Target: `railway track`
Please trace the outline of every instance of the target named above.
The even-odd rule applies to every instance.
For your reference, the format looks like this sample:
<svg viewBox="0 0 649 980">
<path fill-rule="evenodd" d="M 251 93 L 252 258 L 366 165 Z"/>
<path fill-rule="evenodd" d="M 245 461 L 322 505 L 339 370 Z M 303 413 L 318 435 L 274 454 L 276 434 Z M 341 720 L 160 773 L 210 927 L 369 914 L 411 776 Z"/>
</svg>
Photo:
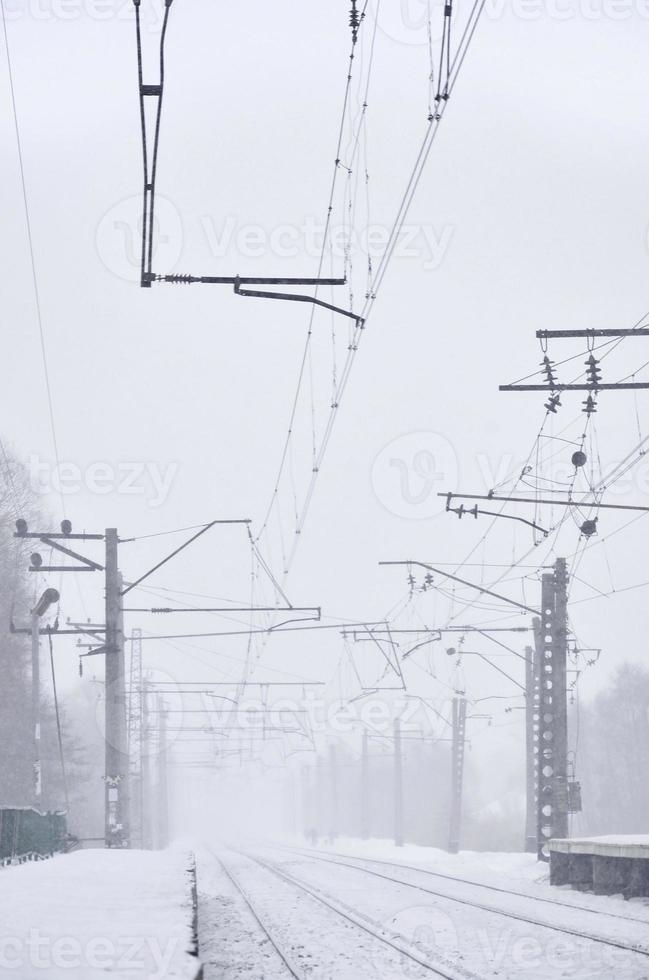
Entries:
<svg viewBox="0 0 649 980">
<path fill-rule="evenodd" d="M 645 919 L 600 909 L 592 909 L 559 899 L 549 898 L 485 883 L 394 861 L 363 857 L 358 858 L 338 852 L 330 852 L 331 856 L 322 854 L 322 852 L 311 848 L 290 847 L 286 845 L 269 844 L 269 848 L 308 856 L 332 863 L 339 863 L 344 866 L 346 861 L 356 861 L 360 863 L 380 865 L 385 867 L 406 870 L 425 876 L 462 884 L 488 891 L 547 905 L 551 907 L 561 907 L 613 919 L 618 919 L 627 923 L 636 923 L 649 928 L 649 918 Z"/>
<path fill-rule="evenodd" d="M 501 888 L 485 885 L 465 879 L 457 879 L 452 876 L 425 871 L 415 867 L 380 861 L 375 862 L 371 859 L 360 859 L 342 860 L 322 855 L 309 849 L 299 849 L 273 845 L 273 849 L 279 849 L 318 860 L 326 864 L 334 864 L 364 873 L 434 897 L 564 934 L 575 938 L 589 941 L 644 956 L 649 957 L 649 948 L 636 944 L 627 943 L 613 937 L 606 937 L 589 932 L 554 923 L 521 913 L 450 894 L 368 868 L 361 863 L 368 861 L 396 868 L 401 868 L 436 877 L 477 887 L 481 887 L 533 902 L 537 901 L 536 897 Z M 541 898 L 537 900 L 549 905 L 569 908 L 574 911 L 589 913 L 591 911 L 568 903 L 560 902 L 555 903 L 550 899 Z M 599 912 L 594 910 L 596 914 L 608 915 L 626 922 L 637 922 L 649 927 L 649 921 L 630 918 L 614 913 Z"/>
<path fill-rule="evenodd" d="M 259 856 L 232 849 L 232 853 L 239 855 L 278 878 L 346 922 L 419 968 L 425 970 L 429 975 L 447 980 L 479 980 L 476 974 L 453 964 L 435 964 L 414 949 L 405 941 L 401 941 L 398 936 L 389 933 L 380 925 L 343 907 L 334 899 Z M 229 881 L 233 884 L 291 976 L 304 980 L 309 974 L 298 967 L 277 939 L 266 918 L 248 892 L 219 855 L 215 854 Z"/>
<path fill-rule="evenodd" d="M 303 980 L 304 974 L 300 972 L 287 953 L 272 932 L 258 908 L 240 882 L 226 865 L 222 858 L 215 854 L 213 856 L 217 859 L 226 877 L 243 899 L 245 904 L 279 958 L 290 975 L 297 980 Z"/>
</svg>

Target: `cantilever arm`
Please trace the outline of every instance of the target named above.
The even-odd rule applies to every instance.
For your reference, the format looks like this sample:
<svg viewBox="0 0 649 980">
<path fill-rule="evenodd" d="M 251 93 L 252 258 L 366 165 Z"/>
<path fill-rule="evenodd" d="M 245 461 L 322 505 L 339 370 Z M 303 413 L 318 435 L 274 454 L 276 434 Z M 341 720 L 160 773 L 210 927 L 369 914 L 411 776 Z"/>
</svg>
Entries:
<svg viewBox="0 0 649 980">
<path fill-rule="evenodd" d="M 364 319 L 351 311 L 341 308 L 312 296 L 297 294 L 279 293 L 256 290 L 242 289 L 239 280 L 234 281 L 234 292 L 238 295 L 252 297 L 309 303 L 333 311 L 356 321 L 357 325 L 362 327 L 364 323 Z"/>
</svg>

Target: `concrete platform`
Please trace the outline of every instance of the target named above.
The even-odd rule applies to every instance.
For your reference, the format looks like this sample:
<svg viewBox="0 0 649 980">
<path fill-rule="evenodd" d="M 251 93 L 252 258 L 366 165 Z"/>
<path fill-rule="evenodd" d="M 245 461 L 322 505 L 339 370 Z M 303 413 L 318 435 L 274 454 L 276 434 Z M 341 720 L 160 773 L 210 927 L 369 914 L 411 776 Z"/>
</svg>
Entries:
<svg viewBox="0 0 649 980">
<path fill-rule="evenodd" d="M 601 837 L 572 839 L 557 839 L 549 841 L 550 859 L 550 880 L 552 885 L 569 885 L 576 890 L 592 891 L 596 894 L 622 894 L 625 898 L 638 897 L 649 897 L 649 835 L 610 835 Z"/>
<path fill-rule="evenodd" d="M 199 980 L 202 968 L 197 956 L 195 870 L 193 855 L 185 851 L 156 851 L 83 850 L 40 862 L 0 869 L 0 976 L 12 976 L 30 980 L 180 980 Z"/>
</svg>

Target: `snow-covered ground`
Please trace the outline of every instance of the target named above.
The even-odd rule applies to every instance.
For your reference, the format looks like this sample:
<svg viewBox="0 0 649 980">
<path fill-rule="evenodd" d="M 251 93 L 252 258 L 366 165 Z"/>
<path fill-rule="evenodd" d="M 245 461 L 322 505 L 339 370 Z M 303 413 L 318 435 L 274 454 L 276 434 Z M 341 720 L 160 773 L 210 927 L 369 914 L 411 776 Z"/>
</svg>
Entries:
<svg viewBox="0 0 649 980">
<path fill-rule="evenodd" d="M 0 871 L 0 975 L 25 980 L 111 980 L 193 980 L 199 970 L 196 958 L 190 955 L 192 939 L 192 906 L 189 870 L 191 857 L 186 851 L 146 852 L 141 851 L 85 850 L 46 861 L 6 868 Z"/>
<path fill-rule="evenodd" d="M 408 844 L 398 848 L 391 840 L 379 839 L 362 840 L 353 838 L 337 838 L 332 845 L 320 840 L 317 848 L 322 850 L 323 854 L 335 852 L 373 859 L 384 860 L 460 875 L 477 878 L 503 875 L 511 888 L 513 882 L 526 883 L 549 883 L 549 868 L 538 862 L 534 854 L 519 853 L 461 851 L 456 856 L 438 848 Z M 301 838 L 286 841 L 290 845 L 307 848 L 312 845 Z"/>
<path fill-rule="evenodd" d="M 341 840 L 310 853 L 303 842 L 295 842 L 298 852 L 281 845 L 257 844 L 238 850 L 198 848 L 201 950 L 207 980 L 240 980 L 247 978 L 274 980 L 291 975 L 285 961 L 294 967 L 294 975 L 343 980 L 398 980 L 405 977 L 441 975 L 455 979 L 496 977 L 500 980 L 566 978 L 649 979 L 649 901 L 591 896 L 550 887 L 546 871 L 531 855 L 462 853 L 455 856 L 429 848 L 408 846 L 398 849 L 386 841 Z M 223 864 L 243 890 L 244 896 L 223 870 Z"/>
<path fill-rule="evenodd" d="M 333 845 L 322 842 L 314 849 L 327 856 L 345 855 L 415 867 L 496 887 L 500 887 L 537 898 L 555 901 L 603 913 L 614 913 L 626 918 L 641 919 L 649 924 L 649 898 L 639 898 L 626 901 L 622 895 L 602 896 L 573 891 L 568 885 L 559 887 L 549 885 L 549 865 L 538 862 L 534 854 L 463 851 L 455 855 L 439 849 L 414 845 L 396 847 L 391 840 L 373 839 L 366 841 L 354 839 L 338 838 Z M 287 845 L 309 850 L 311 846 L 302 839 L 286 841 Z M 602 838 L 596 840 L 620 842 L 629 838 Z"/>
<path fill-rule="evenodd" d="M 50 980 L 194 980 L 200 964 L 189 952 L 192 941 L 192 900 L 190 890 L 190 850 L 197 850 L 200 952 L 207 980 L 283 980 L 290 976 L 318 980 L 401 980 L 412 977 L 444 977 L 448 980 L 582 979 L 649 980 L 649 901 L 596 896 L 550 887 L 546 869 L 530 855 L 463 852 L 457 855 L 411 844 L 397 849 L 390 841 L 339 840 L 313 848 L 301 841 L 253 842 L 241 847 L 183 844 L 164 852 L 83 851 L 44 862 L 0 871 L 0 976 Z"/>
</svg>

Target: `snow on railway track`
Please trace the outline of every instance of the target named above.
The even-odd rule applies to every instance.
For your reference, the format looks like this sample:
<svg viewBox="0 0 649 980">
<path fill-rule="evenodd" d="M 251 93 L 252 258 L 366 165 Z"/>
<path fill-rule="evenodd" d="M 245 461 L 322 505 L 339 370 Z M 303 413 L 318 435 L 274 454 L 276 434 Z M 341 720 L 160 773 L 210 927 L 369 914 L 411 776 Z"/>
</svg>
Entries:
<svg viewBox="0 0 649 980">
<path fill-rule="evenodd" d="M 362 856 L 357 857 L 346 853 L 334 851 L 323 852 L 314 848 L 303 848 L 272 843 L 272 849 L 284 851 L 338 863 L 345 867 L 345 862 L 353 861 L 359 864 L 379 865 L 387 868 L 400 869 L 428 877 L 440 879 L 524 900 L 528 899 L 541 904 L 575 910 L 614 919 L 619 919 L 626 923 L 636 923 L 649 929 L 649 907 L 647 905 L 648 917 L 642 918 L 601 908 L 588 908 L 579 902 L 579 896 L 585 893 L 571 892 L 572 900 L 566 901 L 556 896 L 550 897 L 474 880 L 420 866 L 410 865 L 395 861 Z M 603 901 L 610 901 L 610 897 L 604 897 Z"/>
<path fill-rule="evenodd" d="M 460 977 L 466 978 L 475 976 L 454 964 L 434 965 L 418 952 L 408 948 L 409 944 L 406 939 L 395 934 L 389 935 L 383 925 L 355 912 L 319 889 L 314 889 L 301 880 L 272 864 L 257 857 L 246 854 L 250 859 L 314 899 L 347 921 L 356 926 L 394 951 L 431 974 L 449 980 L 456 980 Z M 436 955 L 431 951 L 430 956 Z"/>
<path fill-rule="evenodd" d="M 356 870 L 433 896 L 544 928 L 649 957 L 649 921 L 604 911 L 587 909 L 574 904 L 525 894 L 517 891 L 479 883 L 423 869 L 365 858 L 335 857 L 323 855 L 309 850 L 308 856 L 320 861 Z M 626 924 L 641 924 L 645 930 L 645 944 L 629 943 L 613 935 L 606 936 L 580 928 L 572 928 L 564 923 L 553 922 L 509 908 L 504 908 L 478 901 L 466 894 L 451 894 L 406 879 L 368 868 L 366 864 L 378 864 L 397 869 L 403 868 L 416 875 L 441 879 L 473 888 L 484 888 L 501 894 L 522 903 L 540 903 L 557 911 L 559 915 L 565 916 L 564 908 L 585 917 L 592 915 L 619 920 Z M 282 846 L 282 850 L 297 854 L 305 854 L 305 850 Z"/>
<path fill-rule="evenodd" d="M 286 875 L 287 852 L 294 856 L 290 871 L 291 879 L 321 890 L 323 878 L 313 869 L 327 865 L 345 869 L 342 873 L 356 872 L 388 883 L 398 889 L 425 895 L 447 907 L 460 906 L 455 918 L 463 938 L 458 941 L 458 951 L 467 965 L 482 973 L 495 965 L 507 967 L 506 958 L 495 954 L 503 936 L 503 949 L 530 940 L 547 949 L 563 935 L 574 941 L 566 951 L 583 971 L 571 972 L 572 976 L 605 977 L 615 975 L 645 980 L 649 975 L 649 921 L 587 908 L 544 898 L 539 902 L 534 897 L 500 887 L 482 885 L 465 879 L 455 879 L 460 889 L 451 887 L 452 876 L 404 866 L 407 874 L 400 874 L 401 868 L 393 862 L 375 862 L 371 859 L 356 859 L 345 855 L 344 859 L 302 849 L 281 847 Z M 376 891 L 368 887 L 362 889 L 343 879 L 334 882 L 333 889 L 354 889 L 354 895 L 376 898 Z M 473 939 L 480 936 L 497 936 L 496 942 L 476 957 L 471 949 Z M 541 965 L 541 973 L 532 971 L 529 976 L 564 976 L 566 963 L 560 964 L 560 956 L 551 968 Z M 517 937 L 509 937 L 503 930 L 502 919 L 511 920 L 525 930 Z M 484 902 L 484 892 L 474 893 L 482 887 L 500 895 L 501 903 Z M 529 974 L 526 970 L 508 973 L 506 969 L 498 975 L 521 976 Z M 431 887 L 431 879 L 444 879 L 445 888 Z M 300 879 L 295 874 L 295 857 L 300 859 Z M 367 865 L 378 863 L 389 866 L 380 871 Z M 274 844 L 268 851 L 276 857 L 280 848 Z M 332 890 L 332 878 L 326 877 L 325 885 Z M 642 941 L 638 941 L 638 927 L 643 929 Z M 494 924 L 500 918 L 501 925 Z M 539 906 L 544 914 L 540 917 Z"/>
<path fill-rule="evenodd" d="M 210 853 L 253 918 L 262 935 L 237 944 L 241 977 L 255 975 L 255 961 L 258 957 L 260 942 L 270 943 L 276 955 L 276 970 L 270 972 L 267 958 L 261 976 L 276 978 L 290 976 L 304 980 L 309 977 L 355 980 L 365 977 L 400 980 L 405 976 L 440 978 L 444 980 L 479 980 L 478 975 L 457 964 L 449 963 L 432 950 L 422 950 L 376 921 L 291 875 L 274 864 L 247 852 L 229 850 Z M 221 961 L 214 976 L 239 976 L 236 965 L 226 974 Z M 232 939 L 231 930 L 217 938 L 223 947 Z M 210 927 L 204 920 L 200 944 L 204 947 L 205 933 Z M 206 978 L 210 976 L 209 962 L 206 966 Z M 215 936 L 211 935 L 210 944 L 215 946 Z"/>
<path fill-rule="evenodd" d="M 272 929 L 267 923 L 264 916 L 236 877 L 220 857 L 219 862 L 224 874 L 242 898 L 253 917 L 289 974 L 297 980 L 302 980 L 303 975 L 293 962 L 291 956 L 286 951 L 274 935 Z"/>
</svg>

